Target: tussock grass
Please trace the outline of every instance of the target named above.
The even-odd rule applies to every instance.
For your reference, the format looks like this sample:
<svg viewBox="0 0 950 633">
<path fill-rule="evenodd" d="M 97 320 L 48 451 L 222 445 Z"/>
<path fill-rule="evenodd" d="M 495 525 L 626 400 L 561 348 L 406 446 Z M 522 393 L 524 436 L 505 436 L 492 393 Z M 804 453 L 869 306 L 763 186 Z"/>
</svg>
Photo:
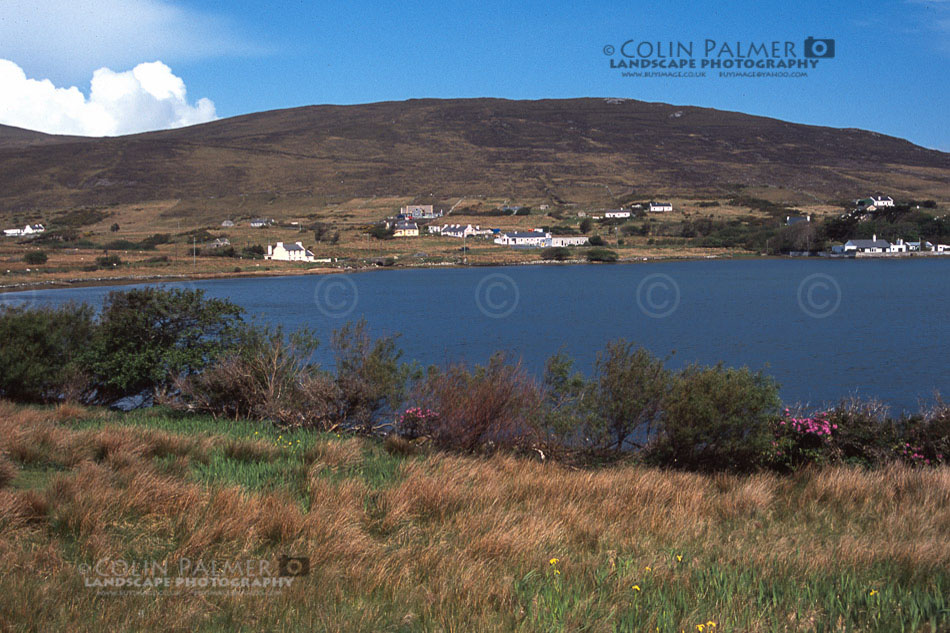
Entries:
<svg viewBox="0 0 950 633">
<path fill-rule="evenodd" d="M 806 470 L 792 475 L 708 476 L 623 465 L 588 472 L 506 456 L 475 458 L 425 452 L 424 448 L 326 434 L 286 433 L 256 425 L 171 416 L 160 410 L 123 415 L 98 410 L 22 408 L 0 402 L 0 552 L 6 568 L 0 576 L 0 630 L 115 631 L 163 630 L 408 631 L 699 631 L 824 631 L 946 631 L 950 622 L 950 469 L 912 469 L 896 465 L 875 472 L 843 468 Z M 152 592 L 106 596 L 83 584 L 82 567 L 102 559 L 163 560 L 174 565 L 186 560 L 275 559 L 282 555 L 310 557 L 310 573 L 275 595 Z"/>
</svg>

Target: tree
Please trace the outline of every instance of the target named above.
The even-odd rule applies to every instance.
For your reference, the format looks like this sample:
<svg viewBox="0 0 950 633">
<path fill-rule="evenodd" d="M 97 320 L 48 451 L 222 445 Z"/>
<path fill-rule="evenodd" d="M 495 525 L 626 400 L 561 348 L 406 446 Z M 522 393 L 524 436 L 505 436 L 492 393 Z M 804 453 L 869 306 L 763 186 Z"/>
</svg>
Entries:
<svg viewBox="0 0 950 633">
<path fill-rule="evenodd" d="M 670 372 L 664 367 L 664 362 L 642 347 L 635 347 L 633 343 L 621 339 L 609 343 L 604 351 L 597 353 L 595 365 L 595 376 L 584 397 L 585 408 L 592 413 L 589 432 L 595 444 L 619 451 L 632 447 L 638 448 L 654 435 L 671 382 Z"/>
<path fill-rule="evenodd" d="M 89 342 L 84 357 L 98 387 L 97 400 L 109 403 L 128 396 L 152 396 L 155 392 L 168 389 L 176 379 L 199 371 L 232 346 L 243 309 L 226 300 L 206 299 L 201 290 L 161 289 L 152 287 L 108 294 L 95 334 Z"/>
<path fill-rule="evenodd" d="M 41 265 L 47 262 L 48 258 L 45 252 L 41 251 L 30 251 L 25 254 L 23 258 L 25 263 L 32 265 Z"/>
<path fill-rule="evenodd" d="M 115 233 L 119 231 L 120 227 L 118 223 L 113 223 L 110 228 L 110 231 Z"/>
<path fill-rule="evenodd" d="M 581 233 L 584 234 L 588 233 L 592 227 L 592 220 L 588 217 L 584 217 L 581 221 L 579 227 Z"/>
<path fill-rule="evenodd" d="M 589 244 L 592 246 L 604 246 L 606 243 L 602 237 L 598 235 L 594 235 L 589 238 Z"/>
<path fill-rule="evenodd" d="M 122 264 L 122 259 L 117 255 L 105 255 L 96 258 L 96 265 L 102 268 L 116 267 Z"/>
<path fill-rule="evenodd" d="M 387 227 L 383 224 L 376 224 L 370 229 L 369 234 L 376 239 L 384 240 L 393 239 L 394 235 L 394 226 Z"/>
</svg>

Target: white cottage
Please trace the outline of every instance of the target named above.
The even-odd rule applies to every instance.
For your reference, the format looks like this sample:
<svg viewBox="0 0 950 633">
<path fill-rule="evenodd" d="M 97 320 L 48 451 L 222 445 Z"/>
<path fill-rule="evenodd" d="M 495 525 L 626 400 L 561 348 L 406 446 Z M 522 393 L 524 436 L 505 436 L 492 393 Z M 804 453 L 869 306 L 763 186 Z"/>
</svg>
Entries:
<svg viewBox="0 0 950 633">
<path fill-rule="evenodd" d="M 315 260 L 314 254 L 303 246 L 302 242 L 297 242 L 294 244 L 286 244 L 282 242 L 277 242 L 275 246 L 268 245 L 267 254 L 263 257 L 270 260 L 285 261 L 314 262 Z"/>
</svg>

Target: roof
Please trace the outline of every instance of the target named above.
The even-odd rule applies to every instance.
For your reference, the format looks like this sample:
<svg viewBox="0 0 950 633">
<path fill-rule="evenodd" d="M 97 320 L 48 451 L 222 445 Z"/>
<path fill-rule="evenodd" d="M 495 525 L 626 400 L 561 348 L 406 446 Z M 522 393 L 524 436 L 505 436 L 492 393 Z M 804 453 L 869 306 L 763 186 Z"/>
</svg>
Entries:
<svg viewBox="0 0 950 633">
<path fill-rule="evenodd" d="M 808 222 L 810 218 L 803 216 L 787 216 L 787 224 L 790 225 L 796 224 L 802 222 Z"/>
<path fill-rule="evenodd" d="M 530 232 L 514 232 L 506 233 L 505 235 L 510 238 L 544 238 L 546 237 L 545 233 L 537 231 L 532 231 Z"/>
<path fill-rule="evenodd" d="M 282 244 L 283 248 L 288 251 L 306 251 L 303 247 L 296 244 Z"/>
<path fill-rule="evenodd" d="M 399 221 L 395 225 L 395 229 L 418 229 L 418 225 L 414 222 Z"/>
<path fill-rule="evenodd" d="M 890 248 L 890 243 L 885 240 L 880 240 L 858 239 L 856 240 L 849 240 L 847 244 L 851 244 L 857 248 Z"/>
</svg>

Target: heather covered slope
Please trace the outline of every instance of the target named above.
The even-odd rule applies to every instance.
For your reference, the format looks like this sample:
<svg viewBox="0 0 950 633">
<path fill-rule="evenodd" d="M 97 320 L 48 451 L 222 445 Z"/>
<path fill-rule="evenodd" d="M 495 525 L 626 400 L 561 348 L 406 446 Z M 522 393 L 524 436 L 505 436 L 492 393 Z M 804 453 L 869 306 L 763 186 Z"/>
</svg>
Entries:
<svg viewBox="0 0 950 633">
<path fill-rule="evenodd" d="M 0 128 L 0 213 L 176 199 L 189 201 L 200 212 L 202 201 L 263 194 L 311 209 L 350 199 L 378 196 L 432 196 L 438 199 L 466 196 L 498 196 L 533 202 L 607 203 L 625 195 L 696 195 L 734 192 L 741 187 L 781 187 L 820 201 L 852 198 L 880 189 L 901 197 L 950 199 L 950 155 L 869 131 L 808 126 L 733 112 L 636 101 L 589 99 L 514 101 L 498 99 L 416 100 L 344 106 L 314 106 L 250 114 L 192 127 L 115 138 L 85 139 L 46 136 L 6 127 Z"/>
</svg>

